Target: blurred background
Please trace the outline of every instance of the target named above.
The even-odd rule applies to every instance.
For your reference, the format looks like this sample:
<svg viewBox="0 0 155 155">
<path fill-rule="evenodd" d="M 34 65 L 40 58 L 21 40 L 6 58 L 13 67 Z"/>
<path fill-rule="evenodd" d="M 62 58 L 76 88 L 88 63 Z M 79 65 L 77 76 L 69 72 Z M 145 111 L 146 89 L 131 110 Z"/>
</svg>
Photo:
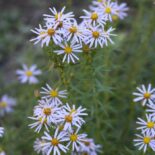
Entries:
<svg viewBox="0 0 155 155">
<path fill-rule="evenodd" d="M 87 122 L 83 129 L 87 132 L 89 136 L 94 138 L 97 143 L 103 145 L 103 154 L 108 155 L 140 155 L 143 153 L 138 151 L 133 145 L 133 139 L 136 132 L 136 118 L 144 115 L 144 110 L 139 103 L 136 104 L 132 102 L 133 98 L 132 93 L 135 89 L 137 85 L 151 83 L 155 86 L 155 0 L 124 0 L 130 8 L 128 17 L 122 21 L 117 21 L 113 25 L 116 29 L 117 37 L 114 38 L 115 44 L 104 48 L 97 52 L 95 58 L 86 64 L 86 68 L 78 67 L 74 67 L 66 68 L 66 73 L 70 73 L 72 77 L 68 85 L 65 81 L 61 88 L 66 88 L 70 93 L 69 100 L 73 103 L 78 103 L 87 108 L 90 117 L 86 118 Z M 88 9 L 91 2 L 90 0 L 55 0 L 51 1 L 31 0 L 24 1 L 18 0 L 0 0 L 0 20 L 1 18 L 0 27 L 0 95 L 7 94 L 13 97 L 17 98 L 17 105 L 13 113 L 0 118 L 0 124 L 6 128 L 6 132 L 5 136 L 0 143 L 0 147 L 5 150 L 7 155 L 33 155 L 37 154 L 33 150 L 33 144 L 36 134 L 27 127 L 32 122 L 26 118 L 32 115 L 33 106 L 35 105 L 37 100 L 33 91 L 38 90 L 47 82 L 54 86 L 57 80 L 54 76 L 54 73 L 50 67 L 50 60 L 47 64 L 48 57 L 39 46 L 34 46 L 29 42 L 33 34 L 29 31 L 38 26 L 39 23 L 42 23 L 42 13 L 49 13 L 48 8 L 54 6 L 58 9 L 67 6 L 66 11 L 74 11 L 77 18 L 82 14 L 82 9 Z M 35 64 L 45 72 L 40 79 L 42 83 L 32 86 L 19 84 L 15 73 L 16 69 L 20 68 L 23 63 L 30 65 Z M 148 155 L 153 155 L 154 153 L 150 151 Z M 124 2 L 120 0 L 119 2 Z"/>
</svg>

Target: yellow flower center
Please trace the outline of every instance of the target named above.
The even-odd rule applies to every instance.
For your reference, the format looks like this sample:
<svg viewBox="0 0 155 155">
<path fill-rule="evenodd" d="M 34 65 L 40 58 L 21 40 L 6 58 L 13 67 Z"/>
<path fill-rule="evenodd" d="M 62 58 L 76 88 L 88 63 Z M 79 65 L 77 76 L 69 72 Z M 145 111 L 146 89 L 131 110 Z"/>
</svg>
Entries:
<svg viewBox="0 0 155 155">
<path fill-rule="evenodd" d="M 113 15 L 112 17 L 113 21 L 117 21 L 118 20 L 118 16 L 117 15 Z"/>
<path fill-rule="evenodd" d="M 57 146 L 59 144 L 59 140 L 57 138 L 53 138 L 51 141 L 51 143 L 53 146 Z"/>
<path fill-rule="evenodd" d="M 51 90 L 50 94 L 52 98 L 53 97 L 58 97 L 58 91 L 54 90 Z"/>
<path fill-rule="evenodd" d="M 111 13 L 111 8 L 109 7 L 108 6 L 105 10 L 106 13 L 109 14 Z"/>
<path fill-rule="evenodd" d="M 31 71 L 26 71 L 26 76 L 30 77 L 31 76 L 33 75 L 33 72 Z"/>
<path fill-rule="evenodd" d="M 67 115 L 66 117 L 65 115 L 65 121 L 71 123 L 72 121 L 72 116 L 71 115 Z"/>
<path fill-rule="evenodd" d="M 147 92 L 145 94 L 144 92 L 144 97 L 145 99 L 149 99 L 151 96 L 151 94 Z"/>
<path fill-rule="evenodd" d="M 66 47 L 65 47 L 64 51 L 66 51 L 64 52 L 68 54 L 72 53 L 72 48 L 68 46 Z"/>
<path fill-rule="evenodd" d="M 69 31 L 72 33 L 76 33 L 77 31 L 77 27 L 75 26 L 71 26 L 73 27 L 69 28 Z"/>
<path fill-rule="evenodd" d="M 93 20 L 97 20 L 98 19 L 98 15 L 95 11 L 93 14 L 92 12 L 91 19 Z"/>
<path fill-rule="evenodd" d="M 7 102 L 2 101 L 1 103 L 0 101 L 0 108 L 4 108 L 7 107 Z"/>
<path fill-rule="evenodd" d="M 49 36 L 53 36 L 55 34 L 55 30 L 51 28 L 47 30 L 47 32 Z"/>
<path fill-rule="evenodd" d="M 144 137 L 143 140 L 145 144 L 149 144 L 151 140 L 151 138 L 149 137 Z"/>
<path fill-rule="evenodd" d="M 74 142 L 77 141 L 78 137 L 76 134 L 71 134 L 70 136 L 70 140 Z"/>
<path fill-rule="evenodd" d="M 49 115 L 51 114 L 51 108 L 44 108 L 43 113 L 44 111 L 44 114 L 48 116 Z"/>
<path fill-rule="evenodd" d="M 154 128 L 154 122 L 148 122 L 147 125 L 148 128 Z"/>
<path fill-rule="evenodd" d="M 92 32 L 93 37 L 95 38 L 99 38 L 100 35 L 98 31 L 93 31 L 95 32 Z"/>
</svg>

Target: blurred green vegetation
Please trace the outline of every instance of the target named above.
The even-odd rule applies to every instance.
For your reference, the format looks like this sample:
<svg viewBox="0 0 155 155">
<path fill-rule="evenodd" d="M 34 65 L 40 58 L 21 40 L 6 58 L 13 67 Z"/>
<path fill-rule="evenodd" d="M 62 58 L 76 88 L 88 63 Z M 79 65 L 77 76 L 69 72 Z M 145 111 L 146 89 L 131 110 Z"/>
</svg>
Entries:
<svg viewBox="0 0 155 155">
<path fill-rule="evenodd" d="M 86 119 L 87 122 L 82 129 L 87 132 L 90 137 L 94 138 L 96 142 L 103 145 L 103 155 L 140 155 L 144 153 L 138 151 L 133 145 L 133 139 L 136 132 L 136 126 L 135 122 L 137 117 L 144 115 L 144 110 L 140 104 L 131 102 L 133 98 L 132 93 L 137 85 L 151 83 L 155 86 L 154 80 L 155 74 L 155 6 L 153 0 L 126 0 L 130 8 L 129 15 L 125 20 L 115 24 L 116 28 L 116 32 L 118 36 L 114 38 L 115 44 L 111 46 L 103 48 L 103 49 L 82 54 L 80 64 L 70 66 L 64 64 L 64 74 L 60 74 L 53 66 L 51 60 L 47 61 L 48 57 L 39 46 L 34 46 L 29 43 L 31 36 L 30 29 L 41 23 L 42 14 L 48 12 L 48 7 L 53 5 L 59 8 L 64 5 L 67 5 L 69 9 L 75 11 L 77 17 L 83 12 L 78 9 L 88 8 L 90 1 L 66 0 L 61 3 L 56 0 L 52 2 L 35 0 L 26 2 L 17 0 L 2 1 L 0 9 L 2 10 L 0 17 L 2 19 L 0 25 L 0 82 L 0 95 L 7 94 L 18 99 L 18 103 L 13 114 L 8 115 L 0 120 L 0 124 L 6 128 L 6 132 L 5 136 L 2 140 L 2 146 L 8 155 L 27 155 L 25 154 L 35 155 L 33 148 L 33 142 L 36 136 L 34 132 L 27 127 L 31 121 L 26 118 L 32 114 L 33 105 L 36 105 L 37 99 L 34 95 L 34 90 L 37 90 L 47 82 L 51 85 L 59 86 L 63 89 L 66 88 L 70 94 L 67 102 L 81 105 L 87 108 L 89 115 Z M 23 85 L 19 84 L 14 71 L 23 63 L 30 64 L 36 64 L 45 72 L 40 79 L 41 83 L 35 86 Z M 154 154 L 151 150 L 147 155 L 152 155 Z"/>
</svg>

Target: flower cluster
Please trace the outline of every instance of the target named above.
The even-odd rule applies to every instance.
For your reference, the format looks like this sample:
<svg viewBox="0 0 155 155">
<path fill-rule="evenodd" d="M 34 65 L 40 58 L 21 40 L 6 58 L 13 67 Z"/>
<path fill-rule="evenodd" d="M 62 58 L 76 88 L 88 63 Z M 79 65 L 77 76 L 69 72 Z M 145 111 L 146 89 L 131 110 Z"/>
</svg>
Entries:
<svg viewBox="0 0 155 155">
<path fill-rule="evenodd" d="M 134 102 L 141 102 L 142 104 L 142 106 L 146 106 L 146 110 L 145 119 L 139 118 L 138 119 L 136 123 L 138 124 L 137 130 L 140 131 L 140 134 L 136 134 L 137 138 L 135 140 L 134 138 L 135 146 L 138 146 L 139 150 L 143 149 L 144 152 L 146 152 L 147 148 L 148 147 L 155 151 L 155 88 L 152 88 L 151 84 L 149 84 L 148 87 L 145 87 L 143 84 L 141 87 L 137 87 L 137 91 L 139 92 L 135 92 L 132 94 L 136 96 L 136 99 L 135 97 Z"/>
<path fill-rule="evenodd" d="M 110 22 L 117 20 L 117 19 L 121 19 L 121 20 L 125 18 L 127 15 L 127 11 L 130 9 L 126 6 L 128 5 L 125 3 L 118 4 L 117 0 L 116 2 L 115 2 L 111 0 L 97 0 L 99 1 L 94 0 L 92 3 L 92 5 L 90 7 L 91 10 L 94 11 L 98 10 L 100 12 L 108 19 L 106 20 L 112 21 Z"/>
<path fill-rule="evenodd" d="M 95 144 L 93 139 L 87 138 L 87 134 L 83 133 L 85 134 L 80 133 L 81 126 L 85 123 L 83 117 L 87 115 L 86 110 L 85 108 L 81 107 L 82 106 L 77 107 L 74 105 L 70 106 L 68 103 L 64 104 L 63 103 L 62 99 L 66 98 L 67 96 L 67 91 L 65 90 L 59 91 L 57 88 L 55 89 L 46 84 L 46 86 L 42 88 L 40 94 L 42 94 L 41 98 L 38 102 L 38 103 L 39 104 L 34 107 L 33 116 L 29 118 L 35 122 L 31 124 L 30 123 L 30 128 L 35 128 L 35 132 L 36 132 L 40 133 L 43 128 L 44 134 L 41 138 L 37 138 L 35 142 L 34 143 L 34 149 L 37 153 L 41 153 L 44 155 L 49 155 L 51 154 L 56 155 L 60 155 L 61 153 L 62 152 L 67 153 L 70 151 L 74 154 L 86 153 L 92 155 L 96 155 L 100 148 L 100 145 Z"/>
<path fill-rule="evenodd" d="M 37 66 L 35 65 L 30 66 L 32 67 L 27 67 L 27 65 L 25 64 L 22 65 L 23 69 L 24 70 L 18 69 L 16 72 L 16 73 L 18 76 L 18 78 L 21 83 L 25 83 L 28 82 L 30 84 L 34 84 L 38 83 L 38 78 L 37 80 L 36 76 L 41 74 L 42 73 L 41 70 L 37 69 Z"/>
<path fill-rule="evenodd" d="M 111 36 L 115 36 L 112 32 L 115 30 L 111 27 L 108 28 L 107 23 L 111 23 L 114 18 L 118 18 L 123 19 L 127 15 L 126 11 L 128 10 L 126 3 L 118 4 L 117 2 L 113 2 L 109 0 L 104 0 L 100 2 L 94 0 L 91 6 L 90 5 L 90 10 L 83 10 L 84 15 L 80 17 L 83 21 L 80 23 L 78 23 L 74 16 L 73 12 L 65 13 L 65 7 L 63 7 L 61 11 L 57 11 L 54 7 L 50 9 L 51 14 L 43 14 L 45 23 L 43 27 L 41 24 L 40 26 L 31 31 L 36 34 L 36 37 L 30 40 L 36 44 L 40 43 L 42 48 L 45 44 L 47 47 L 51 43 L 55 50 L 50 52 L 56 53 L 58 55 L 63 55 L 62 62 L 72 63 L 76 63 L 77 60 L 79 60 L 77 54 L 85 50 L 83 49 L 93 49 L 99 47 L 103 48 L 103 47 L 108 45 L 108 42 L 113 43 Z"/>
</svg>

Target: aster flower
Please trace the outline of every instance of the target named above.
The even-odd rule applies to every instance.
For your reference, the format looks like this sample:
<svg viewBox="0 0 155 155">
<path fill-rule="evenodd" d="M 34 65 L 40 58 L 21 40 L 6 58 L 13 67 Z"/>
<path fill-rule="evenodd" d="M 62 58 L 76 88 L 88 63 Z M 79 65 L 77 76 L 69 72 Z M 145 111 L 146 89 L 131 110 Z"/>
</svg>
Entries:
<svg viewBox="0 0 155 155">
<path fill-rule="evenodd" d="M 35 28 L 34 30 L 30 30 L 37 35 L 37 37 L 30 40 L 32 42 L 34 42 L 34 45 L 39 43 L 40 41 L 41 43 L 42 48 L 43 46 L 43 40 L 45 39 L 47 32 L 47 30 L 43 28 L 42 27 L 39 23 L 39 28 Z"/>
<path fill-rule="evenodd" d="M 13 112 L 13 108 L 16 104 L 16 100 L 15 99 L 10 97 L 7 95 L 3 95 L 1 99 L 0 100 L 0 116 L 4 116 L 5 113 L 9 113 Z"/>
<path fill-rule="evenodd" d="M 46 141 L 43 145 L 43 150 L 46 150 L 46 154 L 48 155 L 52 154 L 54 155 L 58 155 L 62 154 L 59 152 L 61 151 L 65 153 L 67 152 L 68 148 L 62 144 L 65 140 L 66 142 L 66 133 L 64 132 L 59 132 L 59 131 L 57 128 L 54 134 L 54 136 L 49 135 L 49 133 L 45 132 L 44 131 L 44 136 L 41 138 Z"/>
<path fill-rule="evenodd" d="M 134 145 L 138 147 L 139 150 L 143 150 L 144 154 L 145 153 L 148 147 L 152 149 L 154 152 L 155 150 L 155 142 L 154 138 L 149 135 L 151 134 L 142 133 L 141 135 L 137 134 L 136 133 L 137 139 L 134 139 L 134 143 L 136 143 Z"/>
<path fill-rule="evenodd" d="M 6 153 L 2 150 L 0 150 L 0 155 L 6 155 Z"/>
<path fill-rule="evenodd" d="M 4 133 L 4 128 L 2 127 L 0 127 L 0 137 L 3 137 Z"/>
<path fill-rule="evenodd" d="M 152 87 L 150 83 L 148 86 L 148 88 L 147 88 L 143 85 L 140 86 L 142 87 L 137 87 L 138 92 L 134 92 L 133 95 L 137 96 L 136 97 L 134 100 L 134 102 L 138 102 L 141 101 L 143 106 L 145 106 L 147 104 L 153 104 L 153 99 L 155 99 L 155 95 L 154 92 L 155 94 L 155 89 L 153 88 Z"/>
<path fill-rule="evenodd" d="M 79 151 L 87 154 L 96 155 L 99 153 L 97 152 L 101 152 L 101 145 L 97 144 L 95 144 L 94 140 L 90 138 L 86 138 L 86 139 L 82 141 L 84 145 L 81 146 L 81 148 L 79 148 Z"/>
<path fill-rule="evenodd" d="M 44 20 L 45 20 L 47 24 L 51 24 L 52 25 L 58 30 L 61 30 L 58 32 L 61 32 L 62 30 L 63 34 L 65 30 L 72 25 L 72 21 L 73 22 L 76 20 L 72 17 L 74 17 L 73 13 L 71 12 L 64 14 L 65 8 L 64 6 L 60 12 L 56 12 L 58 11 L 54 8 L 49 8 L 52 13 L 52 15 L 44 14 L 44 18 L 45 16 Z"/>
<path fill-rule="evenodd" d="M 127 11 L 130 9 L 128 8 L 126 3 L 121 3 L 120 5 L 116 3 L 116 16 L 118 16 L 122 21 L 127 15 Z"/>
<path fill-rule="evenodd" d="M 43 100 L 45 99 L 39 101 L 39 105 L 35 106 L 34 109 L 34 116 L 39 117 L 41 117 L 43 121 L 47 120 L 46 121 L 51 123 L 55 123 L 56 119 L 55 120 L 56 114 L 56 112 L 61 108 L 56 107 L 55 104 L 56 103 L 51 103 L 50 100 L 47 99 Z"/>
<path fill-rule="evenodd" d="M 71 114 L 74 114 L 76 116 L 80 116 L 78 117 L 83 116 L 89 115 L 83 111 L 86 111 L 86 108 L 82 108 L 82 106 L 79 106 L 77 109 L 75 105 L 71 105 L 73 106 L 71 108 L 68 103 L 64 106 L 63 105 L 63 109 L 64 109 Z"/>
<path fill-rule="evenodd" d="M 72 151 L 77 151 L 78 153 L 80 146 L 81 148 L 84 144 L 81 142 L 84 141 L 84 140 L 87 136 L 87 134 L 78 134 L 79 130 L 78 128 L 75 132 L 73 131 L 69 132 L 67 135 L 67 136 L 66 140 L 69 141 L 67 145 L 68 148 L 71 144 L 72 146 Z"/>
<path fill-rule="evenodd" d="M 67 97 L 66 94 L 67 96 L 67 91 L 65 90 L 59 91 L 58 88 L 54 89 L 47 84 L 46 83 L 46 87 L 42 87 L 42 91 L 40 93 L 44 95 L 42 98 L 44 99 L 48 98 L 46 99 L 50 99 L 51 102 L 55 103 L 55 105 L 59 105 L 63 103 L 62 102 L 60 99 L 62 98 L 66 98 Z"/>
<path fill-rule="evenodd" d="M 77 21 L 75 21 L 69 26 L 68 26 L 64 32 L 64 38 L 68 41 L 72 40 L 73 42 L 80 43 L 81 44 L 84 37 L 83 31 L 84 32 L 85 31 L 85 27 L 81 25 L 78 25 Z"/>
<path fill-rule="evenodd" d="M 42 29 L 42 28 L 40 25 L 38 30 L 38 28 L 35 28 L 35 30 L 30 30 L 34 33 L 38 35 L 34 38 L 29 41 L 34 42 L 34 44 L 36 44 L 40 42 L 41 42 L 41 47 L 45 46 L 44 45 L 45 43 L 47 47 L 48 46 L 52 38 L 53 41 L 56 45 L 60 43 L 60 41 L 61 43 L 63 39 L 61 35 L 61 31 L 56 29 L 57 27 L 57 25 L 50 24 L 46 24 L 46 29 Z"/>
<path fill-rule="evenodd" d="M 110 38 L 110 34 L 111 36 L 110 32 L 114 30 L 111 28 L 107 31 L 106 31 L 98 25 L 99 26 L 92 27 L 91 25 L 90 27 L 85 33 L 85 37 L 84 42 L 85 44 L 89 44 L 89 46 L 90 48 L 94 46 L 96 48 L 99 44 L 101 48 L 102 46 L 103 48 L 104 44 L 108 45 L 107 44 L 108 39 L 112 44 L 112 40 Z"/>
<path fill-rule="evenodd" d="M 112 16 L 116 14 L 116 11 L 117 7 L 116 3 L 111 1 L 112 0 L 106 0 L 108 1 L 104 1 L 101 6 L 101 4 L 99 4 L 99 8 L 101 8 L 98 10 L 103 11 L 104 14 L 106 18 L 110 21 L 112 21 Z"/>
<path fill-rule="evenodd" d="M 54 8 L 49 8 L 52 14 L 53 15 L 44 14 L 44 18 L 45 16 L 44 20 L 48 23 L 53 23 L 51 24 L 55 23 L 59 23 L 60 24 L 62 22 L 67 22 L 74 21 L 74 17 L 73 12 L 65 13 L 67 14 L 64 13 L 65 9 L 65 8 L 64 6 L 60 12 L 59 12 L 53 7 Z"/>
<path fill-rule="evenodd" d="M 140 118 L 138 118 L 138 120 L 139 121 L 135 122 L 141 126 L 136 129 L 143 131 L 142 132 L 142 133 L 146 133 L 151 135 L 154 136 L 155 136 L 155 121 L 154 121 L 152 116 L 151 115 L 147 115 L 146 113 L 146 120 L 144 120 Z"/>
<path fill-rule="evenodd" d="M 80 44 L 75 43 L 77 42 L 71 42 L 71 44 L 69 44 L 66 42 L 63 44 L 59 44 L 59 46 L 63 49 L 61 50 L 56 50 L 53 52 L 58 54 L 56 55 L 62 55 L 62 54 L 64 55 L 63 60 L 63 62 L 67 61 L 67 63 L 73 62 L 74 64 L 75 62 L 75 60 L 79 60 L 79 58 L 74 54 L 77 53 L 82 52 L 81 47 L 82 49 L 82 45 Z"/>
<path fill-rule="evenodd" d="M 35 132 L 38 132 L 39 133 L 42 128 L 45 127 L 48 132 L 50 130 L 48 129 L 51 125 L 51 124 L 50 120 L 44 119 L 46 118 L 38 117 L 27 117 L 30 119 L 36 122 L 28 125 L 31 129 L 34 128 L 35 128 Z"/>
<path fill-rule="evenodd" d="M 33 147 L 35 151 L 39 154 L 40 153 L 42 153 L 42 155 L 46 155 L 46 150 L 43 151 L 43 144 L 47 141 L 42 140 L 38 138 L 37 138 L 34 143 Z"/>
<path fill-rule="evenodd" d="M 64 125 L 64 129 L 65 131 L 69 130 L 67 131 L 72 131 L 72 129 L 74 126 L 78 128 L 80 128 L 82 125 L 83 124 L 85 123 L 84 119 L 81 117 L 88 114 L 84 113 L 85 109 L 83 109 L 80 107 L 76 109 L 75 108 L 74 104 L 72 109 L 71 107 L 70 109 L 69 105 L 66 105 L 66 107 L 65 105 L 61 111 L 58 111 L 58 113 L 57 118 L 58 116 L 57 122 L 63 123 Z"/>
<path fill-rule="evenodd" d="M 108 40 L 111 44 L 115 44 L 114 43 L 111 38 L 111 36 L 117 36 L 114 34 L 110 32 L 113 32 L 115 30 L 115 28 L 114 30 L 111 26 L 108 30 L 103 30 L 104 36 L 104 42 L 107 47 L 108 45 Z"/>
<path fill-rule="evenodd" d="M 102 26 L 104 26 L 106 22 L 107 19 L 106 18 L 104 14 L 102 13 L 104 12 L 100 12 L 97 10 L 92 12 L 86 11 L 88 10 L 83 10 L 85 14 L 85 16 L 81 16 L 80 18 L 85 19 L 83 20 L 88 22 L 86 23 L 93 24 L 91 25 L 96 26 L 98 24 Z"/>
<path fill-rule="evenodd" d="M 41 70 L 37 69 L 37 66 L 35 65 L 30 66 L 32 67 L 27 67 L 27 65 L 23 64 L 23 70 L 21 70 L 21 69 L 16 71 L 16 73 L 19 77 L 18 78 L 21 83 L 24 83 L 28 82 L 30 84 L 35 84 L 39 82 L 37 78 L 35 77 L 41 74 L 42 73 Z"/>
</svg>

